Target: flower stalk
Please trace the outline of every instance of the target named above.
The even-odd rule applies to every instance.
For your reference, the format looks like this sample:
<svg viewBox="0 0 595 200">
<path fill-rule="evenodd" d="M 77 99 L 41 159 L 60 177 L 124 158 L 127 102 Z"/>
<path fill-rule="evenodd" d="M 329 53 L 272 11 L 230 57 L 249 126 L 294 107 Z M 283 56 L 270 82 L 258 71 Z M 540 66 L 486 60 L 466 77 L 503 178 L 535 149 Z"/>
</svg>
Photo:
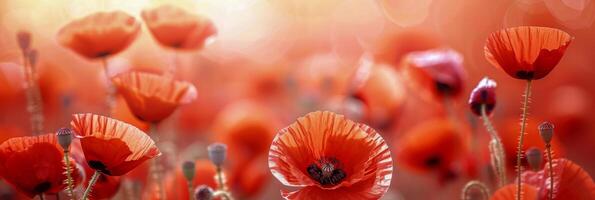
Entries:
<svg viewBox="0 0 595 200">
<path fill-rule="evenodd" d="M 112 83 L 111 83 L 109 74 L 108 69 L 108 67 L 107 58 L 101 58 L 102 66 L 106 80 L 107 88 L 107 96 L 105 104 L 105 106 L 107 110 L 108 116 L 113 116 L 114 112 L 114 108 L 116 103 L 116 90 Z"/>
<path fill-rule="evenodd" d="M 157 199 L 164 199 L 165 195 L 165 193 L 164 189 L 161 175 L 163 167 L 159 161 L 159 158 L 155 158 L 151 160 L 151 168 L 150 172 L 152 181 L 155 183 L 155 187 L 157 196 Z M 155 123 L 151 123 L 150 128 L 150 135 L 156 143 L 156 144 L 159 143 L 159 134 L 157 130 L 157 124 Z"/>
<path fill-rule="evenodd" d="M 98 179 L 100 175 L 100 173 L 99 171 L 95 171 L 90 181 L 89 182 L 88 186 L 83 194 L 82 199 L 83 200 L 87 200 L 89 196 L 92 191 L 93 186 L 94 186 Z"/>
<path fill-rule="evenodd" d="M 34 135 L 39 135 L 43 133 L 43 109 L 42 100 L 38 83 L 36 78 L 37 74 L 35 68 L 37 61 L 37 51 L 31 48 L 31 33 L 24 31 L 20 31 L 22 32 L 17 33 L 17 41 L 21 50 L 24 70 L 24 75 L 26 82 L 26 89 L 25 89 L 27 101 L 27 110 L 30 115 L 31 130 Z"/>
<path fill-rule="evenodd" d="M 506 179 L 505 158 L 504 150 L 503 145 L 499 136 L 493 125 L 490 120 L 486 112 L 486 105 L 482 103 L 481 108 L 481 117 L 486 128 L 491 137 L 491 140 L 489 144 L 489 147 L 491 159 L 491 164 L 495 174 L 498 179 L 498 187 L 501 187 L 505 185 L 507 181 Z"/>
<path fill-rule="evenodd" d="M 531 79 L 528 79 L 526 85 L 524 93 L 524 99 L 522 105 L 521 126 L 517 150 L 517 161 L 516 165 L 517 173 L 517 179 L 516 184 L 517 188 L 516 193 L 516 198 L 517 200 L 521 200 L 521 191 L 522 189 L 521 184 L 521 180 L 522 168 L 521 163 L 523 143 L 523 139 L 525 134 L 525 130 L 527 122 L 528 108 L 528 106 L 531 94 L 531 83 L 532 83 Z"/>
</svg>

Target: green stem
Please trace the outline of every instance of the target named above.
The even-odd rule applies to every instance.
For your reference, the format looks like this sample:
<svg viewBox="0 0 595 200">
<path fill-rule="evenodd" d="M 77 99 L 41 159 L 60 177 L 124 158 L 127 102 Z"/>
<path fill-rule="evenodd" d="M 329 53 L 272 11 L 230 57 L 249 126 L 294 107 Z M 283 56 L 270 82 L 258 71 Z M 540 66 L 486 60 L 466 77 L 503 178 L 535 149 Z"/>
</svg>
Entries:
<svg viewBox="0 0 595 200">
<path fill-rule="evenodd" d="M 527 81 L 524 93 L 524 98 L 522 106 L 521 125 L 521 126 L 518 145 L 517 150 L 517 161 L 516 165 L 517 171 L 517 179 L 516 184 L 517 188 L 516 193 L 516 198 L 517 200 L 521 200 L 521 176 L 522 172 L 521 161 L 523 144 L 523 140 L 525 133 L 526 123 L 528 111 L 528 105 L 531 93 L 531 80 L 527 80 Z"/>
<path fill-rule="evenodd" d="M 549 175 L 550 181 L 548 197 L 549 200 L 553 200 L 554 179 L 553 167 L 553 163 L 551 149 L 551 145 L 552 144 L 548 143 L 546 145 L 546 150 L 548 159 Z"/>
<path fill-rule="evenodd" d="M 82 200 L 87 200 L 92 190 L 93 185 L 94 186 L 100 175 L 100 172 L 96 171 L 95 171 L 90 181 L 89 182 L 88 186 L 85 191 L 82 197 Z"/>
<path fill-rule="evenodd" d="M 489 145 L 491 159 L 491 163 L 495 174 L 498 179 L 498 186 L 501 187 L 505 185 L 506 183 L 505 157 L 503 145 L 499 136 L 493 125 L 490 120 L 486 112 L 486 105 L 482 103 L 481 108 L 481 117 L 486 128 L 491 137 L 490 146 Z"/>
<path fill-rule="evenodd" d="M 67 193 L 71 200 L 75 198 L 73 190 L 74 186 L 73 185 L 74 181 L 71 174 L 72 170 L 70 165 L 69 156 L 69 151 L 65 150 L 64 153 L 65 172 L 67 178 L 65 181 L 67 185 Z"/>
</svg>

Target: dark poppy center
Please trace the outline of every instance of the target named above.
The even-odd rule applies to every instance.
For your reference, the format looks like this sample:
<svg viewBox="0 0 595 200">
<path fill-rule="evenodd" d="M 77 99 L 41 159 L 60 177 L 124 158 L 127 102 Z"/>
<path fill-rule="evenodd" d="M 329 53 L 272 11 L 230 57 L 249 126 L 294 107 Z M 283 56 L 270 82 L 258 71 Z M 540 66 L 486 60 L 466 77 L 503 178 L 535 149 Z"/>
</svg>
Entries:
<svg viewBox="0 0 595 200">
<path fill-rule="evenodd" d="M 517 78 L 521 79 L 530 80 L 534 78 L 534 73 L 533 71 L 529 71 L 519 70 L 521 71 L 517 71 L 516 74 Z"/>
<path fill-rule="evenodd" d="M 41 194 L 45 192 L 51 188 L 51 183 L 46 181 L 47 182 L 43 182 L 37 185 L 33 188 L 34 192 L 34 193 L 39 194 Z"/>
<path fill-rule="evenodd" d="M 88 162 L 89 166 L 93 169 L 104 174 L 111 175 L 111 173 L 103 163 L 99 161 L 91 160 L 89 161 Z"/>
<path fill-rule="evenodd" d="M 427 167 L 432 168 L 438 167 L 442 162 L 442 160 L 440 156 L 438 155 L 434 155 L 427 157 L 424 162 Z"/>
<path fill-rule="evenodd" d="M 454 87 L 447 83 L 439 81 L 436 81 L 435 84 L 436 90 L 443 94 L 448 95 L 454 92 Z"/>
<path fill-rule="evenodd" d="M 324 158 L 314 163 L 310 164 L 307 168 L 307 171 L 310 177 L 318 182 L 324 186 L 331 186 L 338 185 L 341 181 L 345 179 L 347 175 L 346 175 L 345 171 L 341 169 L 340 163 L 337 159 L 331 158 Z"/>
</svg>

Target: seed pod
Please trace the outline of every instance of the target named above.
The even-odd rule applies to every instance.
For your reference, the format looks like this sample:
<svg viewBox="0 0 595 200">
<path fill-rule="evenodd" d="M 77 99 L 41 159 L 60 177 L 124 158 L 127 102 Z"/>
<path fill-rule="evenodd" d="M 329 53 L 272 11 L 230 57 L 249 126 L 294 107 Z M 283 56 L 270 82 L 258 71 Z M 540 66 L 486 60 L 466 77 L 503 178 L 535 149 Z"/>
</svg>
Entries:
<svg viewBox="0 0 595 200">
<path fill-rule="evenodd" d="M 548 144 L 550 143 L 554 133 L 554 124 L 551 123 L 546 121 L 546 122 L 541 123 L 538 127 L 539 133 L 541 137 L 544 141 L 547 145 Z"/>
<path fill-rule="evenodd" d="M 195 163 L 191 161 L 187 161 L 183 163 L 182 168 L 184 176 L 185 177 L 187 181 L 191 181 L 194 179 L 195 173 Z"/>
<path fill-rule="evenodd" d="M 543 159 L 542 152 L 538 149 L 534 147 L 531 148 L 526 151 L 527 161 L 530 167 L 533 171 L 538 171 L 541 167 Z"/>
<path fill-rule="evenodd" d="M 210 145 L 209 145 L 207 149 L 208 151 L 208 155 L 212 163 L 213 162 L 216 166 L 220 167 L 224 162 L 226 158 L 227 148 L 228 147 L 224 144 L 220 143 L 215 143 Z"/>
<path fill-rule="evenodd" d="M 66 151 L 68 151 L 71 143 L 72 141 L 72 137 L 73 133 L 71 129 L 69 128 L 61 128 L 56 132 L 58 142 L 62 148 Z"/>
</svg>

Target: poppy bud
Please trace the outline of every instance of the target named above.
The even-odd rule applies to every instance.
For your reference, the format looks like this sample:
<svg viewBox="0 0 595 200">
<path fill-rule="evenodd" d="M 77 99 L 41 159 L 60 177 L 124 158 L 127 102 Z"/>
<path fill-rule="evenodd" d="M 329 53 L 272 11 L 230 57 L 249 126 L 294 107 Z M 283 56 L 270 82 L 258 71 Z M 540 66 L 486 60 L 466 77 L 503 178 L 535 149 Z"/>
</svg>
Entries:
<svg viewBox="0 0 595 200">
<path fill-rule="evenodd" d="M 187 161 L 183 163 L 182 167 L 184 176 L 188 181 L 192 181 L 194 179 L 195 173 L 195 163 L 191 161 Z"/>
<path fill-rule="evenodd" d="M 476 115 L 481 116 L 481 109 L 482 105 L 485 105 L 485 111 L 487 115 L 490 115 L 494 108 L 496 103 L 495 93 L 495 89 L 497 85 L 495 81 L 486 77 L 484 77 L 472 91 L 468 102 L 470 106 L 472 112 Z"/>
<path fill-rule="evenodd" d="M 28 51 L 28 53 L 27 57 L 31 66 L 35 66 L 37 62 L 38 58 L 38 51 L 36 49 L 32 49 Z"/>
<path fill-rule="evenodd" d="M 209 158 L 216 166 L 220 167 L 226 159 L 227 147 L 225 144 L 219 143 L 216 143 L 209 145 L 207 149 Z"/>
<path fill-rule="evenodd" d="M 17 36 L 17 40 L 18 44 L 22 51 L 27 50 L 30 48 L 31 40 L 31 33 L 26 31 L 19 31 L 16 36 Z"/>
<path fill-rule="evenodd" d="M 541 137 L 544 141 L 548 145 L 551 141 L 554 131 L 553 132 L 554 126 L 552 123 L 546 121 L 546 122 L 541 123 L 538 127 L 539 133 Z"/>
<path fill-rule="evenodd" d="M 68 151 L 71 143 L 72 141 L 72 136 L 73 134 L 71 129 L 69 128 L 60 128 L 57 132 L 56 134 L 58 142 L 62 148 L 66 151 Z"/>
<path fill-rule="evenodd" d="M 213 198 L 213 190 L 209 186 L 203 185 L 201 185 L 197 187 L 195 191 L 195 199 L 198 200 L 212 200 Z"/>
<path fill-rule="evenodd" d="M 527 161 L 532 170 L 537 171 L 541 167 L 542 163 L 542 152 L 538 149 L 534 147 L 531 148 L 526 151 Z"/>
</svg>

